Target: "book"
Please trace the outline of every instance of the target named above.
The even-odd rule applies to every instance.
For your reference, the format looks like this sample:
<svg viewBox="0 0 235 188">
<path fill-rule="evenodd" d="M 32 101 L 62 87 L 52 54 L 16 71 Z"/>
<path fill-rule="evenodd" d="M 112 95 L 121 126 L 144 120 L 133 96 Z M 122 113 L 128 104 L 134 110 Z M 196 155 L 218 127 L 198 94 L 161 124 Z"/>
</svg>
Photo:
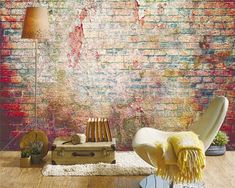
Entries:
<svg viewBox="0 0 235 188">
<path fill-rule="evenodd" d="M 101 118 L 98 118 L 98 142 L 101 142 L 103 138 L 102 139 L 101 125 Z"/>
<path fill-rule="evenodd" d="M 104 142 L 108 141 L 107 133 L 106 132 L 104 119 L 103 117 L 101 120 L 102 137 L 103 137 L 102 141 L 106 141 Z"/>
<path fill-rule="evenodd" d="M 91 118 L 89 118 L 87 123 L 86 130 L 86 142 L 89 142 L 90 140 L 90 126 Z"/>
<path fill-rule="evenodd" d="M 99 142 L 98 133 L 98 118 L 95 118 L 94 124 L 96 125 L 94 125 L 95 129 L 95 142 Z"/>
<path fill-rule="evenodd" d="M 89 118 L 87 123 L 86 130 L 86 142 L 103 142 L 112 141 L 111 131 L 109 125 L 108 119 L 106 118 Z"/>
<path fill-rule="evenodd" d="M 91 142 L 95 142 L 95 118 L 92 118 L 91 121 L 91 125 L 90 123 L 91 127 Z"/>
<path fill-rule="evenodd" d="M 105 128 L 107 136 L 107 140 L 110 141 L 112 141 L 111 133 L 109 125 L 107 118 L 105 118 L 104 121 Z"/>
</svg>

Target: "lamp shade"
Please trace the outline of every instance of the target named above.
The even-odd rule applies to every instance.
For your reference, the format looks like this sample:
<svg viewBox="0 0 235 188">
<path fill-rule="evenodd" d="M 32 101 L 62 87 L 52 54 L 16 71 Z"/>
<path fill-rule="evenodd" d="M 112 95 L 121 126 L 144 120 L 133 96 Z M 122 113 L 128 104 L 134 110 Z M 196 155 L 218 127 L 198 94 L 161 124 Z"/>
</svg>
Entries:
<svg viewBox="0 0 235 188">
<path fill-rule="evenodd" d="M 22 38 L 35 39 L 47 39 L 49 36 L 49 30 L 48 13 L 47 8 L 43 7 L 29 7 L 26 9 L 26 13 L 23 28 L 22 34 Z"/>
</svg>

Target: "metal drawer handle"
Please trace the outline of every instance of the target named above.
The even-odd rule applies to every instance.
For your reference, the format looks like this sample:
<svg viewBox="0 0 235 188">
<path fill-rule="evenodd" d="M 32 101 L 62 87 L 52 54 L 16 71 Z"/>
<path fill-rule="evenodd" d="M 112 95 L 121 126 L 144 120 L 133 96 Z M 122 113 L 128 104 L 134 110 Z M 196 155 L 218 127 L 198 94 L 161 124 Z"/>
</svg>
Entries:
<svg viewBox="0 0 235 188">
<path fill-rule="evenodd" d="M 88 157 L 86 156 L 90 157 L 94 157 L 95 155 L 95 153 L 94 152 L 86 153 L 73 152 L 72 155 L 73 156 L 75 156 Z"/>
</svg>

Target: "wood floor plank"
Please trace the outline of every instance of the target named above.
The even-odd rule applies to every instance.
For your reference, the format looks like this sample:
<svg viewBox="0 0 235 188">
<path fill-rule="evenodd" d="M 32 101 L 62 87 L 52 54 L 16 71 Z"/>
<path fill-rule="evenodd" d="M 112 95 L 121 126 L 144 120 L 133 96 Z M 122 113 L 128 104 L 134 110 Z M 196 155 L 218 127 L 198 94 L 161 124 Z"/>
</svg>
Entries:
<svg viewBox="0 0 235 188">
<path fill-rule="evenodd" d="M 145 176 L 97 176 L 75 177 L 47 177 L 43 176 L 41 172 L 42 166 L 35 166 L 31 168 L 19 168 L 19 152 L 5 151 L 0 151 L 0 188 L 9 188 L 14 187 L 21 188 L 46 188 L 44 187 L 53 188 L 60 188 L 64 187 L 69 188 L 131 188 L 139 188 L 138 184 Z M 215 188 L 219 187 L 226 188 L 231 188 L 235 187 L 235 152 L 227 151 L 224 156 L 214 157 L 207 157 L 206 161 L 207 165 L 204 171 L 204 180 L 207 188 Z M 45 161 L 50 161 L 50 155 L 48 155 Z"/>
</svg>

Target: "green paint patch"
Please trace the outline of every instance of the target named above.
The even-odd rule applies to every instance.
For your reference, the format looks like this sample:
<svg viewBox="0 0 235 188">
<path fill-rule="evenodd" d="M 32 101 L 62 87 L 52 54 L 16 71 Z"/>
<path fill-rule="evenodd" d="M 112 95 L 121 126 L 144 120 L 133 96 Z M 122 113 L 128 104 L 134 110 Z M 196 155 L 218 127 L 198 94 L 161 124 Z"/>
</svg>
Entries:
<svg viewBox="0 0 235 188">
<path fill-rule="evenodd" d="M 125 119 L 123 123 L 124 124 L 123 127 L 125 131 L 127 134 L 127 135 L 131 135 L 134 134 L 135 130 L 136 132 L 136 118 L 127 118 L 129 119 Z"/>
<path fill-rule="evenodd" d="M 57 71 L 56 72 L 56 77 L 59 82 L 63 82 L 65 80 L 66 76 L 66 71 L 64 70 L 59 70 Z"/>
<path fill-rule="evenodd" d="M 16 35 L 20 35 L 21 31 L 20 30 L 6 29 L 4 31 L 4 35 L 9 35 L 7 36 L 11 35 L 10 36 Z"/>
<path fill-rule="evenodd" d="M 5 2 L 0 2 L 0 8 L 6 7 L 5 6 Z"/>
<path fill-rule="evenodd" d="M 194 69 L 198 68 L 202 63 L 201 62 L 201 58 L 200 57 L 196 57 L 194 61 Z"/>
</svg>

